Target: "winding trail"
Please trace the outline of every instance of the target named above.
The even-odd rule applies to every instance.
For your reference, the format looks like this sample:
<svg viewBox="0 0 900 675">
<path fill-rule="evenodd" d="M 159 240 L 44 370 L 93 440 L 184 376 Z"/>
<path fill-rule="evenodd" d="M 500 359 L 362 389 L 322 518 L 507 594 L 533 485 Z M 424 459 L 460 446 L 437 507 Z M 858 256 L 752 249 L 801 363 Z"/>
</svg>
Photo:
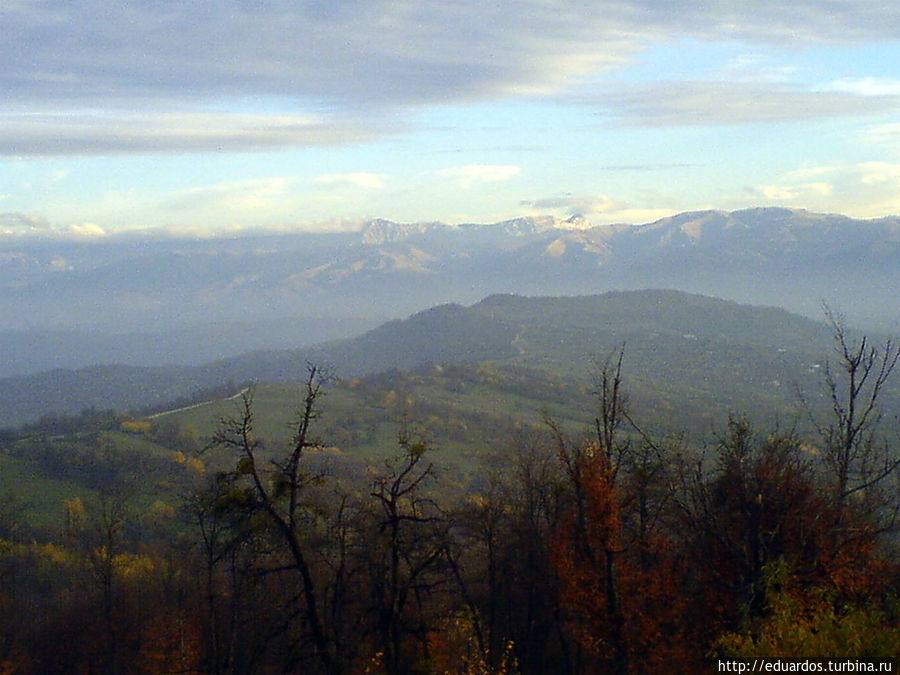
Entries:
<svg viewBox="0 0 900 675">
<path fill-rule="evenodd" d="M 206 406 L 213 403 L 234 400 L 249 391 L 249 387 L 245 387 L 233 395 L 222 399 L 214 399 L 182 407 L 153 414 L 145 417 L 144 419 L 150 420 L 177 413 Z"/>
</svg>

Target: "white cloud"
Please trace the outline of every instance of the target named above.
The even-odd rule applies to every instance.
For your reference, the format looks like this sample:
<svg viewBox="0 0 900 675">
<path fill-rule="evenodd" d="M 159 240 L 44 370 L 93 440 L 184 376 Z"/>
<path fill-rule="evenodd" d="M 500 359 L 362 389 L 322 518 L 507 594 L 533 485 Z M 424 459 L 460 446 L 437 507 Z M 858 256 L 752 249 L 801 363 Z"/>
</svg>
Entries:
<svg viewBox="0 0 900 675">
<path fill-rule="evenodd" d="M 859 96 L 880 97 L 900 97 L 900 80 L 896 79 L 867 77 L 855 79 L 843 79 L 835 81 L 824 87 L 825 91 L 841 92 Z"/>
<path fill-rule="evenodd" d="M 50 230 L 50 224 L 45 218 L 31 214 L 12 212 L 0 213 L 0 233 L 7 235 L 13 235 L 44 232 Z"/>
<path fill-rule="evenodd" d="M 648 223 L 675 215 L 679 211 L 671 208 L 624 208 L 607 214 L 602 220 L 602 222 L 609 223 L 618 223 L 637 224 Z M 704 207 L 698 207 L 697 210 L 703 210 Z"/>
<path fill-rule="evenodd" d="M 86 222 L 60 226 L 49 221 L 43 217 L 24 213 L 0 213 L 0 236 L 16 238 L 34 238 L 43 240 L 52 239 L 75 239 L 103 237 L 107 234 L 104 228 L 94 223 Z"/>
<path fill-rule="evenodd" d="M 877 184 L 896 180 L 900 182 L 900 163 L 877 161 L 872 161 L 853 164 L 838 164 L 806 168 L 789 173 L 786 178 L 801 181 L 811 176 L 819 177 L 826 176 L 832 181 L 839 180 L 853 180 L 868 184 Z"/>
<path fill-rule="evenodd" d="M 73 224 L 68 226 L 65 231 L 70 234 L 80 237 L 98 237 L 105 236 L 106 234 L 105 230 L 97 224 L 91 223 L 84 223 L 80 224 Z"/>
<path fill-rule="evenodd" d="M 626 207 L 624 203 L 606 195 L 580 195 L 565 194 L 559 196 L 528 201 L 523 201 L 521 205 L 535 209 L 539 212 L 563 213 L 566 217 L 580 215 L 589 218 L 593 215 L 614 213 Z"/>
<path fill-rule="evenodd" d="M 828 196 L 832 195 L 834 191 L 834 187 L 832 184 L 824 182 L 817 182 L 815 183 L 809 183 L 802 186 L 807 191 L 823 196 Z"/>
<path fill-rule="evenodd" d="M 780 202 L 786 200 L 796 200 L 798 196 L 798 192 L 795 188 L 775 185 L 761 186 L 760 191 L 763 197 L 767 200 Z"/>
<path fill-rule="evenodd" d="M 0 109 L 0 154 L 14 155 L 151 153 L 158 152 L 194 152 L 222 150 L 260 150 L 289 146 L 333 145 L 363 140 L 385 132 L 373 124 L 365 129 L 350 122 L 331 120 L 320 116 L 302 115 L 187 112 L 136 112 L 84 110 L 38 113 L 4 112 Z M 63 171 L 52 177 L 59 181 L 67 176 Z"/>
<path fill-rule="evenodd" d="M 774 184 L 763 186 L 753 192 L 770 204 L 800 207 L 822 212 L 838 212 L 857 217 L 868 218 L 900 215 L 900 163 L 880 162 L 863 162 L 854 164 L 840 164 L 811 167 L 785 174 Z"/>
<path fill-rule="evenodd" d="M 900 164 L 884 162 L 867 162 L 858 165 L 861 183 L 872 185 L 881 184 L 887 184 L 900 185 Z"/>
<path fill-rule="evenodd" d="M 736 81 L 780 83 L 790 82 L 797 75 L 797 67 L 790 65 L 768 63 L 766 58 L 757 53 L 746 53 L 740 55 L 727 64 L 722 70 L 725 79 Z"/>
<path fill-rule="evenodd" d="M 295 177 L 277 176 L 226 182 L 189 189 L 174 196 L 163 205 L 164 209 L 174 211 L 188 211 L 210 209 L 220 212 L 242 212 L 263 215 L 268 209 L 279 208 L 290 195 L 291 190 L 299 181 Z"/>
<path fill-rule="evenodd" d="M 453 180 L 462 189 L 468 189 L 478 184 L 490 182 L 505 181 L 519 175 L 521 171 L 520 167 L 511 165 L 465 165 L 467 166 L 451 167 L 439 171 L 438 175 Z"/>
<path fill-rule="evenodd" d="M 787 201 L 794 202 L 803 202 L 813 197 L 817 197 L 830 196 L 834 190 L 834 186 L 826 182 L 817 182 L 813 183 L 804 183 L 790 186 L 780 185 L 768 185 L 760 188 L 760 193 L 769 201 L 783 202 Z"/>
<path fill-rule="evenodd" d="M 365 173 L 347 173 L 345 174 L 328 174 L 319 176 L 315 178 L 315 182 L 321 184 L 344 184 L 371 189 L 377 189 L 385 187 L 387 176 L 383 174 Z"/>
<path fill-rule="evenodd" d="M 900 96 L 865 97 L 840 91 L 810 91 L 791 85 L 765 82 L 695 81 L 667 81 L 638 86 L 622 87 L 617 90 L 578 99 L 581 103 L 605 109 L 622 123 L 630 126 L 647 127 L 752 124 L 819 119 L 846 116 L 863 116 L 896 109 L 900 104 Z"/>
<path fill-rule="evenodd" d="M 650 222 L 676 214 L 680 210 L 672 206 L 648 205 L 640 207 L 634 206 L 623 200 L 602 194 L 594 195 L 580 195 L 564 194 L 558 196 L 522 202 L 520 206 L 526 207 L 528 215 L 550 214 L 562 217 L 582 216 L 595 225 L 620 224 L 624 223 L 635 224 Z M 657 196 L 652 201 L 660 201 Z M 704 206 L 696 208 L 708 208 Z"/>
</svg>

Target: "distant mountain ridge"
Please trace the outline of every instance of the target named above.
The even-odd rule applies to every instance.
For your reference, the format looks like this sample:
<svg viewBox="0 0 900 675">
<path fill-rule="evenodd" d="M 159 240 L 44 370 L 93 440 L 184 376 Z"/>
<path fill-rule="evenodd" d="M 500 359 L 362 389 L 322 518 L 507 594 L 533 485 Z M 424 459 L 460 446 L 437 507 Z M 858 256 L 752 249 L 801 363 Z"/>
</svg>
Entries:
<svg viewBox="0 0 900 675">
<path fill-rule="evenodd" d="M 876 243 L 886 243 L 889 247 L 885 254 L 896 254 L 900 247 L 900 216 L 860 221 L 836 214 L 819 214 L 803 210 L 767 207 L 729 211 L 716 210 L 685 212 L 649 223 L 637 225 L 593 225 L 583 217 L 575 216 L 563 220 L 547 216 L 518 218 L 487 225 L 473 224 L 451 225 L 438 222 L 403 224 L 381 219 L 372 220 L 364 226 L 361 236 L 362 243 L 375 245 L 395 243 L 439 230 L 467 234 L 492 230 L 515 236 L 550 233 L 582 240 L 579 234 L 589 233 L 588 240 L 596 242 L 614 242 L 609 246 L 616 249 L 623 241 L 634 241 L 640 246 L 697 246 L 704 247 L 740 244 L 752 244 L 774 254 L 774 245 L 789 245 L 797 252 L 802 247 L 816 245 L 836 254 L 844 246 L 869 246 Z"/>
<path fill-rule="evenodd" d="M 413 223 L 398 223 L 383 219 L 375 219 L 367 222 L 363 227 L 360 241 L 364 244 L 377 245 L 401 241 L 410 237 L 440 230 L 469 234 L 485 228 L 495 230 L 505 235 L 518 236 L 542 233 L 551 230 L 578 230 L 589 229 L 596 227 L 582 217 L 575 216 L 565 219 L 558 219 L 551 216 L 536 216 L 515 218 L 487 225 L 470 223 L 460 224 L 447 224 L 437 221 Z"/>
<path fill-rule="evenodd" d="M 0 375 L 34 372 L 58 365 L 78 366 L 104 362 L 106 335 L 119 335 L 115 358 L 133 365 L 198 362 L 213 349 L 204 344 L 203 329 L 215 337 L 215 351 L 226 356 L 262 346 L 298 346 L 350 335 L 362 325 L 372 325 L 444 303 L 470 304 L 494 293 L 560 296 L 646 288 L 670 288 L 753 304 L 779 306 L 810 317 L 820 316 L 823 302 L 846 312 L 852 321 L 887 329 L 900 325 L 900 218 L 865 220 L 777 208 L 756 208 L 737 211 L 696 211 L 640 225 L 594 226 L 583 218 L 523 217 L 492 224 L 397 223 L 373 219 L 360 230 L 325 233 L 275 233 L 193 239 L 112 238 L 94 243 L 12 240 L 0 241 L 0 350 L 19 355 L 0 369 Z M 68 331 L 98 335 L 98 348 L 92 349 L 90 340 L 65 364 L 29 350 L 29 344 L 48 343 L 44 335 Z M 283 325 L 301 325 L 294 343 L 285 338 Z M 194 337 L 166 342 L 165 334 L 173 332 Z"/>
</svg>

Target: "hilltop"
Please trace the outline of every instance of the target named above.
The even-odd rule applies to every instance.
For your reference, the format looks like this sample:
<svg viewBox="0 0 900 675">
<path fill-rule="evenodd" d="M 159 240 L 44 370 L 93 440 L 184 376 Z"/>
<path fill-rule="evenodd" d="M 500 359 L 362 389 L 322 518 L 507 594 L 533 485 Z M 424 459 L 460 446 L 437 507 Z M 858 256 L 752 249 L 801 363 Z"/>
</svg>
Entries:
<svg viewBox="0 0 900 675">
<path fill-rule="evenodd" d="M 743 408 L 788 412 L 797 405 L 795 386 L 817 383 L 821 364 L 831 354 L 830 332 L 825 325 L 778 308 L 752 306 L 678 291 L 644 290 L 566 297 L 529 297 L 504 294 L 490 296 L 470 306 L 446 304 L 394 320 L 354 337 L 302 349 L 256 351 L 195 366 L 153 368 L 110 366 L 55 371 L 0 380 L 0 424 L 9 427 L 48 414 L 74 414 L 86 408 L 125 410 L 154 409 L 196 400 L 196 391 L 230 386 L 235 391 L 246 382 L 294 382 L 301 378 L 308 361 L 331 368 L 338 377 L 349 379 L 391 370 L 412 371 L 420 367 L 453 364 L 488 364 L 495 369 L 522 369 L 586 386 L 594 364 L 624 345 L 627 351 L 626 371 L 637 395 L 656 415 L 671 416 L 678 411 L 696 421 Z"/>
</svg>

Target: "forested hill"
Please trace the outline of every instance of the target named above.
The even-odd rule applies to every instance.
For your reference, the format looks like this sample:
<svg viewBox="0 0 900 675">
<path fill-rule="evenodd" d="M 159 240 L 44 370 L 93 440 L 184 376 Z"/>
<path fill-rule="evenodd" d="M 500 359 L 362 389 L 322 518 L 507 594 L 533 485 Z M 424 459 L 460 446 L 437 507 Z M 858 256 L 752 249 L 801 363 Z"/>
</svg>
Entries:
<svg viewBox="0 0 900 675">
<path fill-rule="evenodd" d="M 302 377 L 307 361 L 327 366 L 342 378 L 392 369 L 409 370 L 423 364 L 489 362 L 531 368 L 576 380 L 586 378 L 592 363 L 625 344 L 627 352 L 626 370 L 638 397 L 664 404 L 687 400 L 698 409 L 712 404 L 727 410 L 768 401 L 777 406 L 795 401 L 795 388 L 814 376 L 832 348 L 829 327 L 779 309 L 744 305 L 675 291 L 645 290 L 559 298 L 493 295 L 469 307 L 453 304 L 443 305 L 383 325 L 357 337 L 305 349 L 256 352 L 192 367 L 144 368 L 107 366 L 0 379 L 0 426 L 17 425 L 48 414 L 74 414 L 86 408 L 130 410 L 187 400 L 199 390 L 220 387 L 227 383 L 290 381 Z"/>
</svg>

